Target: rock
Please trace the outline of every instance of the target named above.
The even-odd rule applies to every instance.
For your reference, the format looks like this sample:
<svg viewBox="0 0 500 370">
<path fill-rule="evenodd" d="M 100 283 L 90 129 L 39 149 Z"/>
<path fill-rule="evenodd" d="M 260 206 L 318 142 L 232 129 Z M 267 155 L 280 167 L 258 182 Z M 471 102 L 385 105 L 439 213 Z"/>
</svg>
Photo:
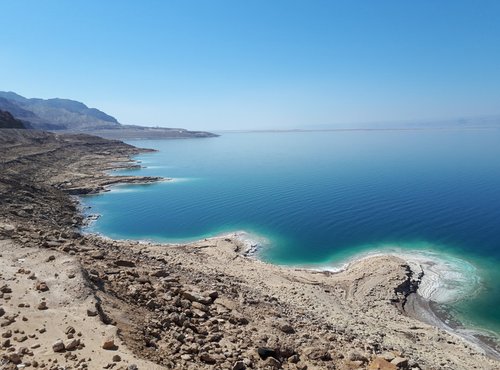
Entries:
<svg viewBox="0 0 500 370">
<path fill-rule="evenodd" d="M 76 332 L 77 331 L 73 328 L 75 327 L 69 326 L 66 328 L 64 333 L 67 334 L 75 334 Z"/>
<path fill-rule="evenodd" d="M 368 370 L 397 370 L 397 366 L 393 364 L 381 357 L 377 357 L 371 361 L 368 367 Z"/>
<path fill-rule="evenodd" d="M 12 293 L 12 289 L 7 285 L 2 285 L 4 286 L 0 287 L 0 292 L 3 293 Z"/>
<path fill-rule="evenodd" d="M 133 364 L 132 364 L 128 366 L 127 369 L 128 370 L 138 370 L 138 369 L 137 365 Z"/>
<path fill-rule="evenodd" d="M 67 341 L 66 342 L 64 346 L 66 350 L 71 351 L 77 349 L 77 348 L 80 344 L 80 340 L 78 339 L 71 339 Z"/>
<path fill-rule="evenodd" d="M 11 353 L 8 357 L 9 361 L 16 365 L 21 364 L 22 360 L 20 355 L 17 353 Z"/>
<path fill-rule="evenodd" d="M 54 352 L 63 352 L 65 348 L 65 346 L 62 340 L 58 339 L 55 343 L 52 344 L 52 348 Z"/>
<path fill-rule="evenodd" d="M 117 354 L 113 356 L 112 359 L 113 362 L 119 362 L 121 361 L 121 357 Z"/>
<path fill-rule="evenodd" d="M 37 305 L 38 310 L 47 310 L 48 308 L 46 301 L 41 301 L 38 305 L 38 307 Z"/>
<path fill-rule="evenodd" d="M 2 317 L 5 313 L 5 311 L 3 307 L 0 307 L 0 317 Z"/>
<path fill-rule="evenodd" d="M 212 299 L 208 297 L 206 297 L 198 293 L 194 292 L 185 291 L 184 293 L 183 291 L 182 297 L 192 302 L 194 301 L 197 302 L 207 305 L 212 303 Z"/>
<path fill-rule="evenodd" d="M 245 370 L 245 365 L 243 361 L 238 361 L 233 365 L 232 370 Z"/>
<path fill-rule="evenodd" d="M 48 286 L 45 282 L 39 281 L 35 283 L 35 289 L 39 291 L 44 292 L 49 290 Z"/>
<path fill-rule="evenodd" d="M 234 310 L 232 313 L 231 317 L 229 318 L 229 322 L 236 325 L 247 325 L 249 322 L 249 320 L 240 313 L 239 312 Z"/>
<path fill-rule="evenodd" d="M 197 302 L 193 302 L 192 305 L 193 308 L 206 312 L 209 311 L 209 307 L 207 305 Z"/>
<path fill-rule="evenodd" d="M 96 259 L 100 259 L 98 260 L 104 259 L 105 255 L 106 254 L 102 251 L 99 250 L 92 252 L 90 255 L 91 258 Z"/>
<path fill-rule="evenodd" d="M 378 356 L 390 362 L 391 361 L 396 357 L 393 352 L 385 352 L 379 355 Z"/>
<path fill-rule="evenodd" d="M 136 265 L 133 261 L 125 260 L 116 260 L 115 262 L 114 260 L 114 265 L 120 267 L 136 267 Z"/>
<path fill-rule="evenodd" d="M 291 334 L 295 333 L 295 331 L 293 327 L 289 324 L 287 323 L 280 325 L 280 330 L 285 333 L 287 334 Z"/>
<path fill-rule="evenodd" d="M 200 360 L 204 362 L 204 363 L 211 364 L 215 364 L 216 362 L 216 360 L 209 354 L 205 352 L 201 354 L 200 355 Z"/>
<path fill-rule="evenodd" d="M 87 316 L 92 317 L 96 316 L 98 315 L 98 311 L 94 308 L 90 308 L 92 309 L 87 309 Z"/>
<path fill-rule="evenodd" d="M 103 342 L 102 344 L 102 348 L 106 350 L 112 350 L 116 349 L 115 343 L 113 338 L 106 338 Z"/>
<path fill-rule="evenodd" d="M 277 359 L 273 357 L 270 357 L 265 360 L 264 365 L 265 368 L 275 369 L 279 369 L 281 368 L 281 364 Z"/>
<path fill-rule="evenodd" d="M 169 275 L 168 271 L 167 271 L 163 269 L 159 269 L 161 270 L 157 270 L 151 273 L 151 276 L 156 277 L 167 277 Z"/>
<path fill-rule="evenodd" d="M 331 361 L 332 359 L 331 355 L 328 350 L 327 348 L 317 347 L 308 347 L 303 350 L 303 352 L 308 358 L 312 360 Z"/>
<path fill-rule="evenodd" d="M 360 361 L 363 363 L 364 363 L 368 362 L 368 358 L 364 355 L 356 351 L 353 351 L 349 353 L 347 358 L 351 361 Z"/>
<path fill-rule="evenodd" d="M 264 360 L 265 360 L 269 357 L 273 357 L 277 356 L 276 352 L 274 349 L 267 347 L 258 347 L 257 352 L 260 358 Z"/>
<path fill-rule="evenodd" d="M 206 295 L 212 299 L 213 300 L 217 299 L 219 295 L 217 291 L 210 291 L 206 292 Z"/>
<path fill-rule="evenodd" d="M 408 365 L 408 360 L 405 358 L 400 357 L 396 357 L 390 362 L 393 364 L 398 368 L 406 368 Z"/>
</svg>

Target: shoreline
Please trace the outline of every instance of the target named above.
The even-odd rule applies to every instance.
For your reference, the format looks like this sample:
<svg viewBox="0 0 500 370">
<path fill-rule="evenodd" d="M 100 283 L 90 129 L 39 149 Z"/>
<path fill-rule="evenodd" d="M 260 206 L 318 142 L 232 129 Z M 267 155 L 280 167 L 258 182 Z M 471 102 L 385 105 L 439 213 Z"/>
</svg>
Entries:
<svg viewBox="0 0 500 370">
<path fill-rule="evenodd" d="M 6 330 L 26 333 L 26 338 L 15 335 L 0 352 L 7 364 L 37 362 L 49 368 L 56 360 L 59 366 L 77 366 L 92 357 L 90 368 L 126 368 L 135 364 L 141 369 L 313 369 L 370 369 L 379 368 L 411 370 L 441 368 L 443 362 L 451 369 L 496 369 L 499 363 L 450 333 L 404 315 L 397 307 L 403 307 L 415 286 L 407 263 L 395 256 L 378 256 L 353 263 L 345 271 L 330 273 L 281 267 L 243 256 L 248 246 L 236 237 L 228 236 L 177 244 L 174 248 L 154 242 L 120 241 L 94 235 L 81 235 L 83 216 L 69 189 L 98 189 L 111 178 L 106 172 L 112 163 L 130 161 L 140 150 L 126 144 L 89 137 L 59 136 L 29 132 L 18 134 L 26 135 L 26 145 L 11 147 L 0 145 L 0 198 L 5 206 L 0 209 L 0 236 L 2 273 L 0 277 L 2 321 Z M 62 353 L 52 349 L 57 339 L 63 340 Z M 53 325 L 45 332 L 38 331 L 48 319 Z M 74 337 L 68 326 L 81 336 Z M 22 348 L 31 348 L 28 356 Z"/>
<path fill-rule="evenodd" d="M 427 273 L 420 263 L 419 258 L 430 261 L 432 265 L 442 262 L 436 252 L 428 250 L 398 250 L 391 251 L 392 247 L 385 251 L 377 249 L 364 251 L 357 255 L 349 257 L 344 261 L 339 261 L 340 267 L 333 268 L 327 267 L 328 263 L 320 264 L 316 267 L 308 267 L 297 265 L 292 266 L 275 264 L 259 258 L 259 251 L 262 247 L 258 240 L 264 237 L 252 238 L 252 234 L 244 230 L 235 230 L 209 237 L 193 238 L 188 238 L 183 242 L 158 241 L 145 239 L 115 239 L 100 233 L 92 233 L 88 235 L 94 235 L 111 241 L 134 242 L 144 245 L 161 245 L 165 247 L 178 247 L 186 244 L 193 244 L 221 239 L 234 238 L 238 239 L 244 246 L 243 251 L 239 247 L 234 250 L 246 258 L 253 259 L 263 263 L 287 269 L 321 272 L 327 272 L 333 274 L 341 273 L 348 270 L 350 266 L 375 257 L 396 257 L 407 263 L 414 276 L 420 275 L 416 290 L 408 294 L 406 303 L 402 306 L 402 312 L 406 315 L 445 331 L 462 339 L 494 359 L 500 361 L 500 334 L 492 332 L 479 328 L 467 328 L 443 305 L 431 300 L 429 294 L 424 294 L 429 297 L 426 298 L 418 291 L 422 289 L 422 277 L 427 277 Z M 117 183 L 102 191 L 113 191 L 113 188 L 129 184 L 127 183 L 121 184 Z M 428 290 L 435 290 L 440 288 L 440 282 L 434 282 L 434 287 L 427 287 Z M 165 181 L 176 181 L 172 178 L 160 178 L 150 183 Z M 92 222 L 97 222 L 100 215 L 93 219 L 94 214 L 88 214 Z M 125 167 L 118 167 L 109 171 L 110 176 L 113 171 L 122 169 Z M 143 163 L 139 160 L 132 159 L 131 163 Z M 417 266 L 421 271 L 416 271 Z M 146 165 L 139 168 L 147 168 Z M 463 297 L 456 300 L 465 299 Z"/>
</svg>

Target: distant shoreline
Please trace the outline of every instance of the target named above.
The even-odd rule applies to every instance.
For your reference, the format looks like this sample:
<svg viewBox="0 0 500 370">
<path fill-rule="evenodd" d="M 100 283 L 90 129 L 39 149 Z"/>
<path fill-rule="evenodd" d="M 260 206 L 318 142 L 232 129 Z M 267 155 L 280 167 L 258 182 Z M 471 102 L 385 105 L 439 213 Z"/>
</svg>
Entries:
<svg viewBox="0 0 500 370">
<path fill-rule="evenodd" d="M 253 129 L 243 130 L 212 130 L 213 132 L 222 134 L 227 133 L 291 133 L 298 132 L 296 133 L 307 132 L 348 132 L 365 131 L 369 132 L 376 131 L 460 131 L 464 130 L 468 131 L 481 130 L 500 130 L 500 126 L 482 126 L 480 127 L 468 126 L 466 127 L 443 127 L 399 128 L 342 128 L 320 129 L 259 129 L 251 130 Z"/>
</svg>

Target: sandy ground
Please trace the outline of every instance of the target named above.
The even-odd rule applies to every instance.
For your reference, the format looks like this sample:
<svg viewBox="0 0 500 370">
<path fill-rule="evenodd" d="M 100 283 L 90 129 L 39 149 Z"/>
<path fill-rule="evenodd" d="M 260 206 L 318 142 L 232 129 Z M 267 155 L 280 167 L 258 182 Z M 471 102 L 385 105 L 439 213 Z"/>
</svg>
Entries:
<svg viewBox="0 0 500 370">
<path fill-rule="evenodd" d="M 8 286 L 13 293 L 4 293 L 1 305 L 5 312 L 2 318 L 15 317 L 15 321 L 9 325 L 2 327 L 1 332 L 4 341 L 6 333 L 13 333 L 9 340 L 15 346 L 21 346 L 36 354 L 35 358 L 39 365 L 57 363 L 59 367 L 74 366 L 75 362 L 85 364 L 92 369 L 101 369 L 109 364 L 114 364 L 116 369 L 125 368 L 125 364 L 135 364 L 142 369 L 160 369 L 161 367 L 147 361 L 140 360 L 129 351 L 116 334 L 117 327 L 103 324 L 98 316 L 91 317 L 87 315 L 87 309 L 95 307 L 95 297 L 84 276 L 79 261 L 70 255 L 51 250 L 35 248 L 21 248 L 10 240 L 0 240 L 1 257 L 0 262 L 0 286 Z M 53 351 L 52 345 L 59 339 L 66 343 L 72 341 L 68 337 L 68 333 L 82 344 L 77 349 L 60 354 Z M 114 340 L 117 349 L 109 350 L 102 349 L 103 342 L 110 338 Z M 45 282 L 49 288 L 47 291 L 38 291 L 35 286 L 40 282 Z M 37 309 L 41 302 L 45 302 L 48 308 L 44 310 Z M 120 361 L 112 361 L 115 355 L 122 357 Z M 23 363 L 33 365 L 33 361 L 28 360 Z"/>
</svg>

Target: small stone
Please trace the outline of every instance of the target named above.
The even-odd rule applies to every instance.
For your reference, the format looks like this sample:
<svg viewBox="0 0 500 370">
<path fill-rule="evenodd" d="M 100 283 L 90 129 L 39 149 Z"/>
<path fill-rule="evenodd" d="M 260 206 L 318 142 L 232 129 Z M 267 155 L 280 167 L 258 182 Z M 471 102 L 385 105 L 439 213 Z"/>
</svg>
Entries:
<svg viewBox="0 0 500 370">
<path fill-rule="evenodd" d="M 102 348 L 106 350 L 112 350 L 116 349 L 115 343 L 113 338 L 106 338 L 103 342 L 102 344 Z"/>
<path fill-rule="evenodd" d="M 281 331 L 287 334 L 291 334 L 295 333 L 295 331 L 293 327 L 290 324 L 286 323 L 282 325 L 281 324 L 280 329 Z"/>
<path fill-rule="evenodd" d="M 9 361 L 16 365 L 21 364 L 22 360 L 20 355 L 16 353 L 11 353 L 8 357 Z"/>
<path fill-rule="evenodd" d="M 216 360 L 209 354 L 205 352 L 200 355 L 201 362 L 202 361 L 208 364 L 215 364 L 216 362 Z"/>
<path fill-rule="evenodd" d="M 115 262 L 114 260 L 114 265 L 120 267 L 135 267 L 136 265 L 133 261 L 123 260 L 116 260 Z"/>
<path fill-rule="evenodd" d="M 405 358 L 400 357 L 396 357 L 390 362 L 395 365 L 397 366 L 395 367 L 402 368 L 406 368 L 408 365 L 408 360 Z"/>
<path fill-rule="evenodd" d="M 39 291 L 44 292 L 49 290 L 48 286 L 45 282 L 39 281 L 35 284 L 35 289 Z"/>
<path fill-rule="evenodd" d="M 97 310 L 93 308 L 89 309 L 87 309 L 87 316 L 92 317 L 97 316 L 98 314 Z"/>
<path fill-rule="evenodd" d="M 75 350 L 80 344 L 80 339 L 69 339 L 65 344 L 65 349 L 69 351 Z"/>
<path fill-rule="evenodd" d="M 385 352 L 379 355 L 378 356 L 390 362 L 391 361 L 396 357 L 393 352 Z"/>
<path fill-rule="evenodd" d="M 41 301 L 43 302 L 40 302 L 38 306 L 37 305 L 38 310 L 46 310 L 48 309 L 46 301 Z"/>
<path fill-rule="evenodd" d="M 397 370 L 397 366 L 393 364 L 381 357 L 376 357 L 376 358 L 372 360 L 368 367 L 368 370 Z"/>
<path fill-rule="evenodd" d="M 98 250 L 99 251 L 95 251 L 90 254 L 90 257 L 96 259 L 104 259 L 105 255 L 106 254 L 102 251 Z"/>
<path fill-rule="evenodd" d="M 368 362 L 368 358 L 364 355 L 356 351 L 354 351 L 349 353 L 348 358 L 351 361 L 360 361 L 363 363 Z"/>
<path fill-rule="evenodd" d="M 55 343 L 52 344 L 52 348 L 54 352 L 60 352 L 64 351 L 65 347 L 65 346 L 62 340 L 58 339 Z"/>
<path fill-rule="evenodd" d="M 113 356 L 112 359 L 113 362 L 119 362 L 121 361 L 121 357 L 117 354 Z"/>
<path fill-rule="evenodd" d="M 279 369 L 281 368 L 281 364 L 277 359 L 273 357 L 270 357 L 266 359 L 264 365 L 265 368 L 275 369 Z"/>
<path fill-rule="evenodd" d="M 245 365 L 243 361 L 238 361 L 233 365 L 232 370 L 243 370 L 245 369 Z"/>
<path fill-rule="evenodd" d="M 75 327 L 69 326 L 65 329 L 65 334 L 73 334 L 77 331 L 73 328 Z"/>
<path fill-rule="evenodd" d="M 163 269 L 160 269 L 151 273 L 151 276 L 156 277 L 167 277 L 169 275 L 167 271 Z"/>
<path fill-rule="evenodd" d="M 276 352 L 274 349 L 266 347 L 259 347 L 257 350 L 258 354 L 261 359 L 265 360 L 269 357 L 273 357 L 276 356 Z"/>
</svg>

